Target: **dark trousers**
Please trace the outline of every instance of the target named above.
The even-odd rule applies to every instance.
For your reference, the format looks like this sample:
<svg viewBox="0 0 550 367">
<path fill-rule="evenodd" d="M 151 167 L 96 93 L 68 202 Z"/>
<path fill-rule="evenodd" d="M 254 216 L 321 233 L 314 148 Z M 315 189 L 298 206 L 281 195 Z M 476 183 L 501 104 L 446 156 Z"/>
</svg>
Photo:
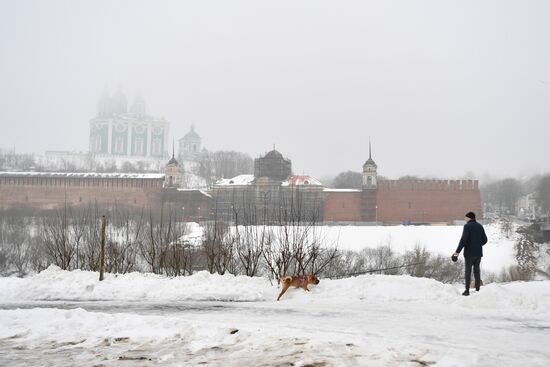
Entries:
<svg viewBox="0 0 550 367">
<path fill-rule="evenodd" d="M 471 281 L 471 277 L 472 267 L 473 266 L 475 285 L 476 290 L 479 290 L 480 286 L 480 267 L 481 257 L 465 257 L 465 282 L 466 290 L 469 290 Z"/>
</svg>

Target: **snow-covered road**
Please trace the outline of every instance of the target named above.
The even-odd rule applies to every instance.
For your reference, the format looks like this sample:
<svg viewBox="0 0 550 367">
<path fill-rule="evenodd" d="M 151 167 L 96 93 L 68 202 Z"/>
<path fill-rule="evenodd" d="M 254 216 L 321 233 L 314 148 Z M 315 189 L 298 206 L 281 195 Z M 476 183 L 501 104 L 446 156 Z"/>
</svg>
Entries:
<svg viewBox="0 0 550 367">
<path fill-rule="evenodd" d="M 93 302 L 36 302 L 0 305 L 0 325 L 8 326 L 10 332 L 3 331 L 0 341 L 0 358 L 2 365 L 17 366 L 99 365 L 110 366 L 140 365 L 191 366 L 197 365 L 224 366 L 427 366 L 547 366 L 549 361 L 550 320 L 545 316 L 518 317 L 497 315 L 483 311 L 467 313 L 454 307 L 446 309 L 423 302 L 404 302 L 381 303 L 374 299 L 357 304 L 336 307 L 313 303 L 305 305 L 292 302 L 216 302 L 126 303 L 97 301 Z M 482 294 L 470 296 L 472 301 Z"/>
<path fill-rule="evenodd" d="M 81 304 L 67 304 L 62 307 L 85 307 L 70 310 L 37 308 L 12 311 L 0 311 L 2 323 L 9 317 L 11 326 L 21 330 L 0 341 L 1 360 L 11 366 L 46 365 L 103 365 L 107 366 L 138 365 L 161 365 L 278 366 L 304 365 L 365 366 L 419 366 L 432 364 L 454 366 L 516 366 L 520 363 L 526 366 L 548 365 L 550 353 L 540 342 L 550 340 L 550 325 L 546 319 L 497 317 L 489 315 L 459 315 L 418 304 L 405 307 L 401 304 L 379 305 L 375 302 L 367 302 L 361 307 L 344 307 L 337 309 L 311 305 L 306 308 L 255 303 L 200 302 L 165 305 L 152 304 L 142 305 L 93 302 Z M 42 306 L 60 307 L 59 303 Z M 30 322 L 36 325 L 29 331 Z"/>
</svg>

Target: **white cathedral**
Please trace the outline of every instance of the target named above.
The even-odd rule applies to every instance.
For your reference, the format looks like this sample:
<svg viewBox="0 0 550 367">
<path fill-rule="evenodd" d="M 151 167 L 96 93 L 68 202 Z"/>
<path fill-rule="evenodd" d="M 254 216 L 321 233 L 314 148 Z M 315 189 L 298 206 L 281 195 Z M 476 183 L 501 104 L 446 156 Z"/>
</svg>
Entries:
<svg viewBox="0 0 550 367">
<path fill-rule="evenodd" d="M 89 151 L 96 161 L 127 161 L 133 163 L 140 161 L 149 164 L 160 163 L 164 164 L 168 158 L 168 136 L 170 123 L 163 118 L 155 118 L 146 114 L 145 100 L 138 93 L 129 109 L 126 97 L 120 89 L 111 96 L 105 89 L 98 103 L 97 116 L 89 121 L 90 130 Z"/>
<path fill-rule="evenodd" d="M 44 156 L 38 158 L 39 163 L 46 168 L 55 170 L 66 169 L 95 171 L 98 167 L 123 169 L 126 162 L 148 171 L 162 171 L 170 157 L 168 153 L 170 149 L 174 150 L 175 146 L 169 144 L 169 131 L 170 123 L 163 118 L 156 118 L 147 114 L 145 101 L 141 94 L 137 94 L 129 108 L 126 96 L 119 88 L 114 94 L 110 95 L 106 88 L 98 100 L 96 116 L 89 121 L 89 151 L 71 151 L 55 150 L 46 151 Z M 203 152 L 202 141 L 192 124 L 189 131 L 178 142 L 179 153 L 178 159 L 183 165 L 190 167 L 197 164 L 199 158 Z M 172 160 L 175 160 L 174 152 L 172 152 Z"/>
</svg>

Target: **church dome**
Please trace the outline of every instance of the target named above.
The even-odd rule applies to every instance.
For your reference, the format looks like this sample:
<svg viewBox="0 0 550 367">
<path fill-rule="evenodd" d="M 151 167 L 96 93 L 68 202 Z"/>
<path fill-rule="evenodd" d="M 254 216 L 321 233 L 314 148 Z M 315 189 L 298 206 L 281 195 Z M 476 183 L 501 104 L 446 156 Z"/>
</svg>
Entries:
<svg viewBox="0 0 550 367">
<path fill-rule="evenodd" d="M 368 167 L 366 166 L 370 166 L 376 168 L 377 168 L 377 166 L 373 159 L 372 160 L 372 155 L 370 139 L 369 137 L 369 157 L 365 163 L 364 162 L 363 168 Z"/>
<path fill-rule="evenodd" d="M 178 165 L 178 163 L 174 156 L 171 156 L 173 157 L 169 160 L 168 165 Z"/>
<path fill-rule="evenodd" d="M 377 167 L 376 163 L 374 161 L 370 156 L 367 161 L 364 163 L 363 167 L 371 165 L 369 166 L 372 166 Z"/>
<path fill-rule="evenodd" d="M 194 139 L 201 139 L 199 135 L 195 132 L 194 127 L 192 124 L 190 131 L 184 135 L 183 139 L 187 140 Z"/>
<path fill-rule="evenodd" d="M 272 158 L 282 159 L 283 157 L 281 153 L 274 149 L 274 150 L 271 151 L 267 153 L 264 157 L 265 158 L 269 158 L 274 159 Z"/>
</svg>

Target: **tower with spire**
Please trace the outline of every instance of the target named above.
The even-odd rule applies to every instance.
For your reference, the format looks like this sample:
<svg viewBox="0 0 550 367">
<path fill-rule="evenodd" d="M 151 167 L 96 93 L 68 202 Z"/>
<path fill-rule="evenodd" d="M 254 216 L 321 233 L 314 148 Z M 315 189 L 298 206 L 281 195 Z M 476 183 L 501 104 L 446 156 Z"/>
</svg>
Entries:
<svg viewBox="0 0 550 367">
<path fill-rule="evenodd" d="M 371 141 L 369 137 L 369 157 L 367 161 L 363 164 L 362 184 L 363 188 L 368 189 L 376 189 L 377 185 L 377 166 L 372 157 Z"/>
<path fill-rule="evenodd" d="M 183 171 L 175 157 L 175 145 L 173 141 L 173 146 L 172 157 L 168 162 L 165 168 L 165 178 L 164 187 L 168 187 L 175 188 L 180 187 L 183 175 Z"/>
<path fill-rule="evenodd" d="M 202 140 L 200 136 L 196 133 L 194 125 L 191 125 L 190 130 L 185 136 L 178 141 L 179 145 L 179 159 L 187 161 L 197 161 L 200 155 L 201 149 L 201 144 Z"/>
</svg>

